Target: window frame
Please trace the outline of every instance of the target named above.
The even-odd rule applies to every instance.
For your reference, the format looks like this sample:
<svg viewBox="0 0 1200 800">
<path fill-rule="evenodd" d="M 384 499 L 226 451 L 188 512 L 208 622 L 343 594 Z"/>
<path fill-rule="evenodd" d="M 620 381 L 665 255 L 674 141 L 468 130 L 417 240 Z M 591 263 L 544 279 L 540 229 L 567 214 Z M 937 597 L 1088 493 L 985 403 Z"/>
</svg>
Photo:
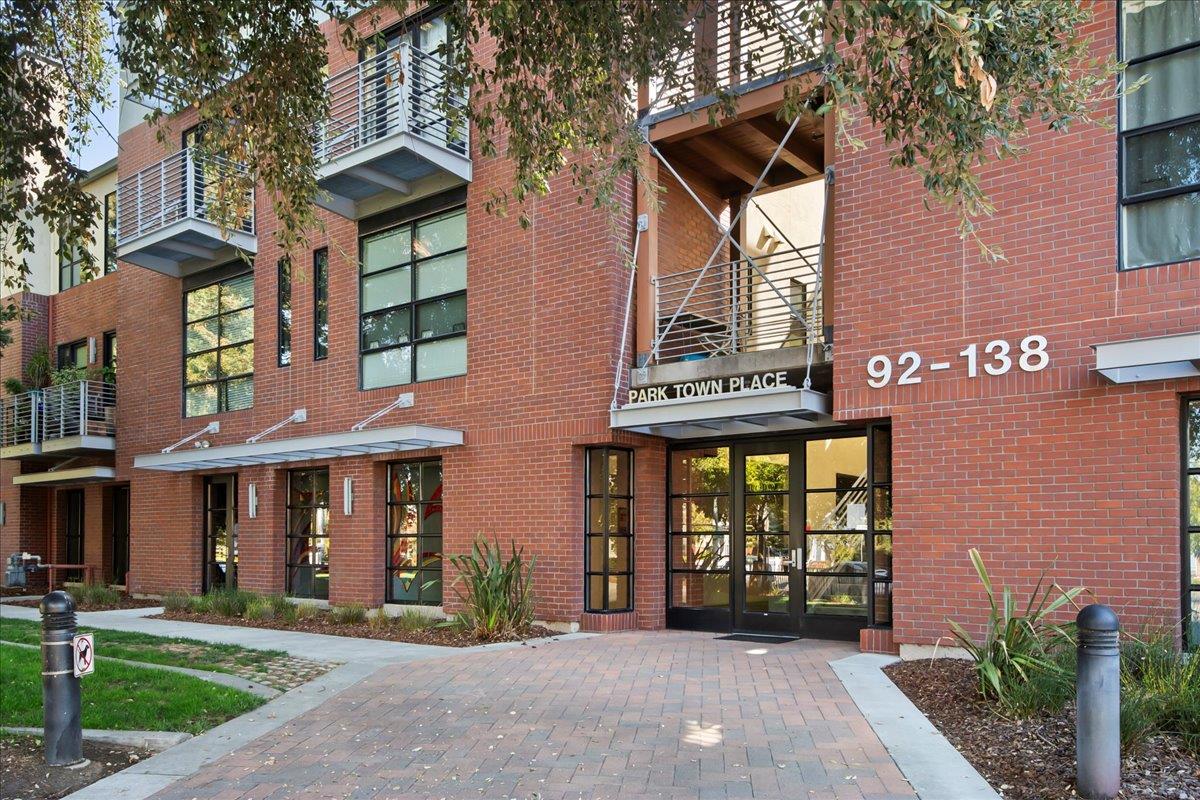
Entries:
<svg viewBox="0 0 1200 800">
<path fill-rule="evenodd" d="M 69 261 L 64 260 L 68 254 L 65 249 L 66 245 L 60 236 L 58 250 L 58 291 L 62 292 L 78 286 L 84 283 L 81 272 L 82 246 L 73 252 L 74 258 Z M 64 282 L 64 274 L 69 276 L 68 280 Z"/>
<path fill-rule="evenodd" d="M 635 542 L 636 524 L 635 499 L 636 491 L 635 452 L 632 448 L 609 445 L 590 446 L 584 449 L 584 536 L 583 542 L 584 582 L 584 612 L 595 614 L 630 613 L 636 609 L 635 590 Z M 608 480 L 604 480 L 604 488 L 601 494 L 594 494 L 591 487 L 592 469 L 592 454 L 602 452 L 605 465 L 611 453 L 622 453 L 627 457 L 628 494 L 612 494 Z M 606 530 L 597 533 L 592 531 L 591 504 L 596 499 L 602 500 L 607 520 L 609 505 L 612 500 L 626 500 L 629 509 L 628 532 L 624 534 Z M 602 570 L 596 570 L 591 563 L 591 543 L 593 538 L 603 538 L 605 554 L 610 553 L 609 544 L 612 538 L 621 538 L 627 540 L 627 570 L 614 572 L 610 568 L 609 558 L 605 557 Z M 610 578 L 615 575 L 627 577 L 628 601 L 625 607 L 612 608 L 609 590 Z M 593 577 L 601 577 L 604 589 L 602 603 L 596 604 L 592 597 L 591 585 Z"/>
<path fill-rule="evenodd" d="M 277 332 L 276 353 L 278 367 L 289 367 L 293 362 L 292 336 L 293 316 L 292 293 L 292 268 L 290 256 L 285 255 L 277 261 Z"/>
<path fill-rule="evenodd" d="M 1192 468 L 1189 464 L 1189 408 L 1194 405 L 1200 408 L 1200 394 L 1188 394 L 1181 397 L 1180 432 L 1180 488 L 1181 555 L 1180 570 L 1180 601 L 1183 647 L 1200 648 L 1200 640 L 1194 640 L 1189 634 L 1192 630 L 1192 614 L 1191 597 L 1193 593 L 1200 594 L 1200 575 L 1192 575 L 1190 565 L 1191 539 L 1193 535 L 1200 537 L 1200 524 L 1192 525 L 1189 512 L 1189 477 L 1200 476 L 1200 465 Z M 1200 631 L 1200 620 L 1195 625 Z"/>
<path fill-rule="evenodd" d="M 108 368 L 116 369 L 117 361 L 117 334 L 116 330 L 111 330 L 103 332 L 102 343 L 102 366 Z"/>
<path fill-rule="evenodd" d="M 117 227 L 116 212 L 117 192 L 115 191 L 106 194 L 103 199 L 103 233 L 104 239 L 103 254 L 104 258 L 103 271 L 104 276 L 117 271 Z"/>
<path fill-rule="evenodd" d="M 252 288 L 255 284 L 253 269 L 246 269 L 222 276 L 184 289 L 181 298 L 181 338 L 182 352 L 181 375 L 181 409 L 183 418 L 188 419 L 253 409 L 254 361 L 252 356 L 250 372 L 190 383 L 187 379 L 187 358 L 212 352 L 217 352 L 217 365 L 220 370 L 220 351 L 249 344 L 256 344 L 253 322 L 249 339 L 220 346 L 220 327 L 218 327 L 218 346 L 189 353 L 187 346 L 187 326 L 250 309 L 252 318 L 256 300 L 253 287 L 250 294 L 251 301 L 249 305 L 226 311 L 220 311 L 220 290 L 218 288 L 217 313 L 189 321 L 187 314 L 187 302 L 189 295 L 214 285 L 229 283 L 249 275 L 252 280 Z M 188 387 L 215 385 L 217 389 L 217 408 L 213 411 L 193 415 L 188 413 L 187 400 Z M 226 389 L 229 382 L 249 377 L 252 395 L 250 404 L 244 408 L 228 409 Z"/>
<path fill-rule="evenodd" d="M 443 606 L 445 599 L 444 564 L 446 559 L 444 542 L 445 526 L 444 461 L 440 457 L 408 461 L 388 462 L 385 476 L 385 527 L 384 534 L 385 546 L 384 559 L 385 603 L 412 606 Z M 425 582 L 417 583 L 417 600 L 396 599 L 393 594 L 392 581 L 394 573 L 408 570 L 392 565 L 392 549 L 394 540 L 415 538 L 417 542 L 417 564 L 410 569 L 417 574 L 417 580 L 422 580 L 425 573 L 438 572 L 438 598 L 436 602 L 426 602 L 423 597 L 425 591 Z M 411 502 L 394 500 L 392 496 L 392 482 L 393 470 L 402 467 L 416 467 L 420 481 L 424 480 L 424 467 L 429 464 L 436 464 L 441 478 L 439 485 L 440 492 L 435 499 L 432 495 L 429 500 L 422 500 L 424 486 L 418 486 L 417 498 Z M 436 535 L 443 542 L 436 568 L 421 563 L 421 541 L 433 537 L 423 531 L 424 509 L 433 505 L 441 506 L 442 531 Z M 392 532 L 392 508 L 414 505 L 417 509 L 417 530 L 412 534 Z"/>
<path fill-rule="evenodd" d="M 330 480 L 330 471 L 327 465 L 287 470 L 285 485 L 285 521 L 284 541 L 285 593 L 288 597 L 311 600 L 328 600 L 330 586 L 332 582 L 330 554 L 332 547 L 332 522 Z M 323 565 L 328 573 L 325 597 L 321 597 L 316 593 L 302 596 L 295 594 L 292 578 L 292 569 L 296 567 L 312 567 L 314 571 Z M 310 473 L 315 476 L 324 473 L 325 479 L 325 504 L 316 502 L 317 493 L 314 487 L 312 504 L 295 505 L 292 500 L 293 481 L 300 475 Z M 327 510 L 327 518 L 325 536 L 319 536 L 313 533 L 315 528 L 311 523 L 307 533 L 303 535 L 296 535 L 292 533 L 291 513 L 294 509 Z M 291 562 L 292 542 L 299 540 L 311 540 L 328 539 L 329 544 L 325 552 L 325 561 L 316 563 L 295 563 Z M 314 523 L 317 515 L 313 513 L 310 518 Z M 313 588 L 316 584 L 314 575 Z"/>
<path fill-rule="evenodd" d="M 88 353 L 88 341 L 86 337 L 81 339 L 74 340 L 56 345 L 56 350 L 55 363 L 56 369 L 63 369 L 67 368 L 74 369 L 85 369 L 89 366 Z M 66 354 L 74 354 L 80 351 L 84 352 L 84 364 L 78 364 L 75 359 L 71 359 L 71 363 L 66 363 Z"/>
<path fill-rule="evenodd" d="M 463 365 L 463 372 L 422 379 L 417 376 L 417 351 L 420 346 L 462 337 L 465 344 L 469 331 L 469 307 L 464 315 L 463 330 L 421 338 L 417 337 L 418 307 L 463 296 L 465 305 L 469 287 L 419 299 L 417 294 L 418 266 L 422 263 L 460 253 L 468 254 L 470 245 L 465 202 L 419 215 L 359 236 L 358 281 L 358 321 L 357 340 L 358 362 L 358 388 L 362 392 L 458 377 L 466 374 L 467 364 Z M 451 216 L 459 213 L 463 215 L 464 234 L 467 238 L 467 245 L 419 258 L 415 257 L 411 243 L 415 241 L 417 226 L 438 217 Z M 401 270 L 409 267 L 410 297 L 409 302 L 363 312 L 365 279 Z M 370 355 L 404 348 L 409 347 L 409 379 L 398 383 L 369 387 L 364 386 L 364 357 Z M 405 228 L 409 229 L 410 252 L 408 260 L 368 273 L 364 272 L 365 242 Z M 363 322 L 369 318 L 379 317 L 406 309 L 409 313 L 407 341 L 390 345 L 364 348 Z"/>
<path fill-rule="evenodd" d="M 1133 266 L 1126 266 L 1125 244 L 1126 240 L 1125 208 L 1175 196 L 1200 193 L 1200 181 L 1176 187 L 1145 192 L 1127 197 L 1125 193 L 1127 139 L 1147 134 L 1200 122 L 1200 112 L 1150 124 L 1128 130 L 1124 129 L 1125 103 L 1118 96 L 1117 107 L 1116 147 L 1117 151 L 1117 198 L 1116 205 L 1117 227 L 1117 272 L 1127 272 L 1154 267 L 1185 263 L 1200 260 L 1200 256 L 1179 258 Z M 1127 61 L 1126 69 L 1183 52 L 1200 48 L 1200 38 L 1151 53 L 1143 54 Z M 1116 23 L 1118 60 L 1124 60 L 1125 42 L 1125 0 L 1119 0 L 1116 9 Z M 1125 72 L 1117 78 L 1118 88 L 1123 88 L 1125 81 Z"/>
<path fill-rule="evenodd" d="M 329 271 L 328 248 L 319 248 L 313 252 L 313 361 L 326 360 L 329 350 L 329 289 L 328 285 Z"/>
</svg>

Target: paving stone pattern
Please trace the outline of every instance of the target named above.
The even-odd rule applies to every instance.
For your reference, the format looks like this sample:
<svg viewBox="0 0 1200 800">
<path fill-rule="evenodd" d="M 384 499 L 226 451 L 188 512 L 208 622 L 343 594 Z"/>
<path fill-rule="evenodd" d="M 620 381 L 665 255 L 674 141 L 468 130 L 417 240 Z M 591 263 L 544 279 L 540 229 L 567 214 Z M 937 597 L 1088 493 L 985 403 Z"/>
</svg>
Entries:
<svg viewBox="0 0 1200 800">
<path fill-rule="evenodd" d="M 249 665 L 239 665 L 232 668 L 238 676 L 285 692 L 319 677 L 337 666 L 337 662 L 320 662 L 293 656 L 280 656 L 265 663 Z"/>
<path fill-rule="evenodd" d="M 420 797 L 551 798 L 799 798 L 853 800 L 915 797 L 911 789 L 826 662 L 854 653 L 850 645 L 811 641 L 767 645 L 716 640 L 710 633 L 628 633 L 388 666 L 314 710 L 155 795 L 166 800 L 274 800 L 282 798 L 416 798 Z"/>
</svg>

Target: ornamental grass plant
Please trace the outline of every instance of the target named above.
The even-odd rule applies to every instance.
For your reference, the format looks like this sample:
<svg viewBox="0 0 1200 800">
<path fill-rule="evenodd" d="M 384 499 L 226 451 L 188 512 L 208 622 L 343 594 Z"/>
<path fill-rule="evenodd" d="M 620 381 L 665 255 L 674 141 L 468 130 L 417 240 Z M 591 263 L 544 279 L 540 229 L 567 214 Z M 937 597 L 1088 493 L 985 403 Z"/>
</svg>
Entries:
<svg viewBox="0 0 1200 800">
<path fill-rule="evenodd" d="M 505 560 L 498 541 L 494 546 L 481 538 L 474 541 L 470 555 L 450 556 L 449 560 L 459 573 L 452 585 L 463 607 L 448 624 L 456 625 L 483 641 L 501 639 L 528 628 L 533 622 L 533 600 L 532 583 L 537 557 L 525 560 L 523 548 L 519 550 L 513 542 L 510 556 Z"/>
</svg>

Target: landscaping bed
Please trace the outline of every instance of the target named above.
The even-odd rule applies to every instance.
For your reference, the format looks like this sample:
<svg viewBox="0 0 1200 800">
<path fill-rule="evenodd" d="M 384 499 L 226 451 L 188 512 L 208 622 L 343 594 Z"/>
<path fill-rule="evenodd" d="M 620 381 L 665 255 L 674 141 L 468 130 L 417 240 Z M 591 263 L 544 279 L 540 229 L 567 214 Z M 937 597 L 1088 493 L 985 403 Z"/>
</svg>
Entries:
<svg viewBox="0 0 1200 800">
<path fill-rule="evenodd" d="M 889 677 L 1003 797 L 1015 800 L 1075 800 L 1075 708 L 1069 703 L 1056 713 L 1042 713 L 1023 719 L 1007 717 L 981 696 L 977 677 L 971 663 L 957 658 L 900 662 L 884 669 Z M 1182 748 L 1177 737 L 1160 734 L 1150 736 L 1122 760 L 1123 798 L 1200 799 L 1200 760 Z"/>
<path fill-rule="evenodd" d="M 541 626 L 531 625 L 515 633 L 483 640 L 458 627 L 440 627 L 440 620 L 428 618 L 414 621 L 409 617 L 392 618 L 389 623 L 372 615 L 367 621 L 353 622 L 335 620 L 331 612 L 319 609 L 293 620 L 273 618 L 267 619 L 251 619 L 233 615 L 229 616 L 213 612 L 200 613 L 176 610 L 168 611 L 156 616 L 165 619 L 223 625 L 229 625 L 330 635 L 449 647 L 470 647 L 488 643 L 511 641 L 521 641 L 557 636 L 558 632 Z"/>
<path fill-rule="evenodd" d="M 0 737 L 0 775 L 4 776 L 0 784 L 0 800 L 57 800 L 152 755 L 150 751 L 114 745 L 83 741 L 83 756 L 91 762 L 84 767 L 75 769 L 50 768 L 45 765 L 41 739 L 37 737 L 5 735 Z"/>
<path fill-rule="evenodd" d="M 76 610 L 80 612 L 88 612 L 158 607 L 162 605 L 160 600 L 134 598 L 128 595 L 120 595 L 118 599 L 110 602 L 90 603 L 85 604 L 77 602 Z M 31 600 L 16 600 L 6 601 L 4 605 L 34 608 L 40 608 L 40 598 Z"/>
</svg>

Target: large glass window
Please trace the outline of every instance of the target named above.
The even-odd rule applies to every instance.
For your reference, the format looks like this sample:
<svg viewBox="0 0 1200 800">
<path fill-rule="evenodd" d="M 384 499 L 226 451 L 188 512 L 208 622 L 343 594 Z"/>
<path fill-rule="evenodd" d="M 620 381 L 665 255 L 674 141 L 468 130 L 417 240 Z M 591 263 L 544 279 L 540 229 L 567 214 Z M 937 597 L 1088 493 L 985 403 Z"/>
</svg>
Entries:
<svg viewBox="0 0 1200 800">
<path fill-rule="evenodd" d="M 329 599 L 330 512 L 329 507 L 329 474 L 326 468 L 291 470 L 288 475 L 286 547 L 286 586 L 288 594 L 294 597 L 316 599 Z"/>
<path fill-rule="evenodd" d="M 673 608 L 728 608 L 730 604 L 730 451 L 727 446 L 672 451 L 670 468 L 670 602 Z"/>
<path fill-rule="evenodd" d="M 88 344 L 86 338 L 71 342 L 58 345 L 56 355 L 56 365 L 58 369 L 79 368 L 84 368 L 88 366 Z"/>
<path fill-rule="evenodd" d="M 390 464 L 388 472 L 387 518 L 387 600 L 394 603 L 441 605 L 443 596 L 442 575 L 443 485 L 441 460 Z"/>
<path fill-rule="evenodd" d="M 806 442 L 805 529 L 806 613 L 867 617 L 868 565 L 867 554 L 869 522 L 868 448 L 866 436 L 812 440 Z"/>
<path fill-rule="evenodd" d="M 63 291 L 78 285 L 82 282 L 81 268 L 82 264 L 82 248 L 74 247 L 61 242 L 58 253 L 59 257 L 59 290 Z"/>
<path fill-rule="evenodd" d="M 315 251 L 313 259 L 313 310 L 314 360 L 326 359 L 328 353 L 329 318 L 328 301 L 328 250 L 323 248 Z"/>
<path fill-rule="evenodd" d="M 184 395 L 185 415 L 189 417 L 248 408 L 253 404 L 254 321 L 254 285 L 252 272 L 188 291 L 185 297 L 185 378 Z"/>
<path fill-rule="evenodd" d="M 117 192 L 111 192 L 104 197 L 104 260 L 103 271 L 105 275 L 117 270 L 117 221 L 116 217 L 117 199 Z"/>
<path fill-rule="evenodd" d="M 291 364 L 292 354 L 292 272 L 290 258 L 284 257 L 279 260 L 277 267 L 277 303 L 278 309 L 277 332 L 277 362 L 279 366 L 287 366 Z"/>
<path fill-rule="evenodd" d="M 1121 7 L 1122 21 L 1121 56 L 1129 65 L 1124 74 L 1128 85 L 1148 76 L 1148 82 L 1121 100 L 1121 147 L 1122 267 L 1131 268 L 1200 258 L 1200 95 L 1196 90 L 1196 79 L 1200 72 L 1200 0 L 1124 0 Z"/>
<path fill-rule="evenodd" d="M 466 300 L 466 212 L 462 208 L 413 221 L 361 240 L 360 313 L 361 386 L 368 389 L 465 374 L 466 368 L 467 305 Z"/>
<path fill-rule="evenodd" d="M 1192 647 L 1200 646 L 1200 398 L 1190 400 L 1185 404 L 1184 513 L 1183 561 L 1184 567 L 1184 606 L 1187 644 Z"/>
<path fill-rule="evenodd" d="M 585 488 L 586 511 L 585 536 L 586 609 L 591 612 L 626 611 L 633 608 L 633 499 L 632 482 L 633 456 L 630 450 L 605 447 L 587 449 Z"/>
</svg>

